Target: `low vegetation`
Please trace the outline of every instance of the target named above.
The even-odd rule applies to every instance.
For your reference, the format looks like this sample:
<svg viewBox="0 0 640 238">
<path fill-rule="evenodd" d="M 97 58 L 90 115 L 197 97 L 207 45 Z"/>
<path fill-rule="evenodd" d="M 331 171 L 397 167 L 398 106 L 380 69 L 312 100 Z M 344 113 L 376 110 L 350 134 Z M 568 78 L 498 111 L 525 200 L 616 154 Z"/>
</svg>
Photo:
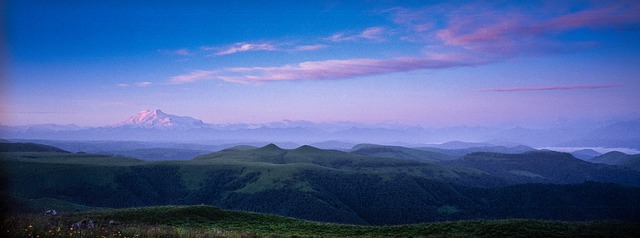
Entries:
<svg viewBox="0 0 640 238">
<path fill-rule="evenodd" d="M 388 226 L 361 226 L 313 222 L 271 215 L 223 210 L 209 206 L 199 205 L 197 206 L 170 206 L 138 208 L 79 213 L 66 213 L 53 216 L 46 216 L 42 214 L 28 214 L 12 215 L 3 222 L 2 236 L 7 237 L 239 237 L 415 237 L 640 237 L 640 223 L 610 221 L 590 222 L 566 222 L 531 220 L 499 220 L 444 222 L 412 225 Z M 84 219 L 92 219 L 97 225 L 91 229 L 72 229 L 71 224 Z"/>
</svg>

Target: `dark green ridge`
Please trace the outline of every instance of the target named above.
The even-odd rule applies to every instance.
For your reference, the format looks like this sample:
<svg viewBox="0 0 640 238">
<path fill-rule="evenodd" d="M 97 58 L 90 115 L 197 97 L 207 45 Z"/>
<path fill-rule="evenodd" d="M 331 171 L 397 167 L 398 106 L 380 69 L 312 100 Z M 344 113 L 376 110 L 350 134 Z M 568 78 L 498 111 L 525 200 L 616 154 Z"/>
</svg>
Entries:
<svg viewBox="0 0 640 238">
<path fill-rule="evenodd" d="M 0 152 L 46 152 L 67 153 L 71 153 L 69 152 L 56 147 L 46 145 L 31 143 L 6 143 L 2 142 L 4 143 L 0 143 Z"/>
</svg>

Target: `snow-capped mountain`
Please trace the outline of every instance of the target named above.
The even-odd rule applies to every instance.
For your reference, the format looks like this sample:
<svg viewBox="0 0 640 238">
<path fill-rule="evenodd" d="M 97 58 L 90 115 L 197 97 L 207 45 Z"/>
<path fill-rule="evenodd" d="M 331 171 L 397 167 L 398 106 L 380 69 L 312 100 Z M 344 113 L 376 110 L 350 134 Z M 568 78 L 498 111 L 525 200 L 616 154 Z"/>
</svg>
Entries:
<svg viewBox="0 0 640 238">
<path fill-rule="evenodd" d="M 145 110 L 117 124 L 112 126 L 113 127 L 135 128 L 150 129 L 185 129 L 205 128 L 209 127 L 203 121 L 186 116 L 178 116 L 165 113 L 158 109 L 154 110 Z"/>
</svg>

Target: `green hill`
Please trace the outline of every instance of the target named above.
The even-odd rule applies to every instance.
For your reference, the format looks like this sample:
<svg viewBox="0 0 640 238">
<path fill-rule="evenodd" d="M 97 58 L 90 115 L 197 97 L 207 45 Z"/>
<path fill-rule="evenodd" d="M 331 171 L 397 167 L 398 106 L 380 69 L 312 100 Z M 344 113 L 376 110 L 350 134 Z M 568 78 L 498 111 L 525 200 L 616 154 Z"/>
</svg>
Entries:
<svg viewBox="0 0 640 238">
<path fill-rule="evenodd" d="M 633 155 L 629 155 L 621 152 L 616 151 L 612 151 L 601 155 L 594 158 L 588 161 L 595 163 L 599 163 L 613 165 L 617 165 L 627 167 L 636 170 L 640 171 L 640 154 Z"/>
<path fill-rule="evenodd" d="M 271 145 L 259 148 L 232 148 L 185 161 L 142 162 L 134 159 L 85 154 L 41 153 L 0 153 L 10 185 L 9 191 L 13 212 L 41 212 L 43 208 L 65 211 L 81 211 L 93 208 L 122 208 L 146 206 L 206 204 L 228 209 L 274 214 L 316 221 L 372 225 L 392 225 L 454 220 L 519 218 L 524 219 L 596 220 L 614 219 L 640 221 L 640 187 L 584 181 L 615 182 L 606 180 L 615 172 L 625 179 L 639 181 L 637 172 L 614 166 L 591 164 L 560 153 L 545 153 L 505 154 L 483 153 L 470 155 L 461 159 L 435 163 L 393 158 L 364 156 L 335 150 L 324 150 L 308 146 L 287 150 Z M 552 184 L 513 184 L 542 181 L 532 174 L 554 179 Z M 599 199 L 602 194 L 611 194 L 607 199 Z"/>
<path fill-rule="evenodd" d="M 359 226 L 312 222 L 277 216 L 222 210 L 212 206 L 168 206 L 113 210 L 83 213 L 64 213 L 56 216 L 30 215 L 13 215 L 3 221 L 3 234 L 8 237 L 66 237 L 71 236 L 94 237 L 638 237 L 640 233 L 640 224 L 627 222 L 562 222 L 531 220 L 464 221 L 395 226 Z M 97 224 L 94 229 L 71 230 L 71 224 L 90 217 Z M 116 223 L 109 224 L 110 220 Z"/>
<path fill-rule="evenodd" d="M 557 184 L 576 183 L 581 183 L 585 181 L 594 181 L 616 183 L 631 185 L 636 186 L 640 186 L 640 172 L 613 166 L 596 164 L 577 159 L 570 154 L 551 151 L 533 151 L 520 154 L 487 153 L 483 152 L 473 153 L 459 159 L 450 161 L 442 162 L 446 165 L 461 168 L 475 169 L 487 174 L 505 179 L 513 183 L 553 183 Z"/>
<path fill-rule="evenodd" d="M 46 145 L 31 143 L 17 143 L 1 142 L 0 145 L 0 153 L 5 152 L 48 152 L 65 153 L 69 153 L 69 152 L 56 147 Z"/>
<path fill-rule="evenodd" d="M 356 155 L 367 156 L 383 157 L 399 159 L 419 161 L 426 162 L 433 162 L 451 160 L 457 157 L 437 152 L 423 150 L 403 147 L 397 146 L 389 146 L 366 144 L 362 144 L 354 147 L 351 153 Z"/>
<path fill-rule="evenodd" d="M 146 161 L 153 161 L 176 160 L 189 160 L 200 155 L 211 153 L 206 151 L 188 149 L 168 148 L 146 148 L 144 149 L 140 149 L 121 151 L 111 151 L 101 152 L 99 153 L 111 154 L 109 155 L 128 157 L 135 158 Z"/>
</svg>

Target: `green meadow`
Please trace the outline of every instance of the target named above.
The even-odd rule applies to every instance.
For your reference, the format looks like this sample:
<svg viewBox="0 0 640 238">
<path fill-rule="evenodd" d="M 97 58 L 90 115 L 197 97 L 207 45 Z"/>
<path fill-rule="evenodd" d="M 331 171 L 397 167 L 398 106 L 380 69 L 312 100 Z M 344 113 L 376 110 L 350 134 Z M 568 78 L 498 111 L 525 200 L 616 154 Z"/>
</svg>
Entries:
<svg viewBox="0 0 640 238">
<path fill-rule="evenodd" d="M 528 220 L 485 220 L 442 222 L 409 225 L 387 226 L 364 226 L 314 222 L 271 215 L 223 210 L 210 206 L 196 205 L 194 206 L 168 206 L 107 210 L 103 211 L 78 213 L 65 213 L 54 216 L 45 216 L 41 214 L 21 215 L 13 215 L 6 218 L 4 222 L 3 236 L 8 237 L 636 237 L 640 236 L 640 223 L 613 221 L 583 222 L 571 222 Z M 73 230 L 70 225 L 80 220 L 90 218 L 96 222 L 96 227 L 92 229 Z M 108 221 L 114 221 L 116 225 L 110 225 Z"/>
</svg>

